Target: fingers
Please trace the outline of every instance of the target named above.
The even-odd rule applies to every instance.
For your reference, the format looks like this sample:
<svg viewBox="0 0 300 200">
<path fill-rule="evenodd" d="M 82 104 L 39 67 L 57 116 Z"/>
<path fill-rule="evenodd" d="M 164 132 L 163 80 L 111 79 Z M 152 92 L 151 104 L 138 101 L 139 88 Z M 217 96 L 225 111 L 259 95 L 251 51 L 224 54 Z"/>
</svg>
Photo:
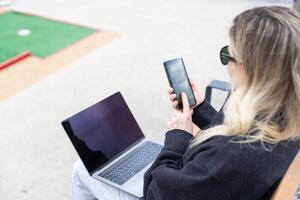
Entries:
<svg viewBox="0 0 300 200">
<path fill-rule="evenodd" d="M 195 86 L 196 85 L 194 81 L 190 79 L 189 80 L 189 81 L 191 85 L 191 86 Z"/>
<path fill-rule="evenodd" d="M 171 105 L 174 109 L 178 110 L 178 107 L 177 107 L 179 103 L 177 99 L 177 96 L 174 92 L 173 88 L 169 87 L 171 88 L 168 88 L 169 100 L 171 101 Z M 190 108 L 189 106 L 188 99 L 187 101 L 188 107 L 186 108 Z M 197 87 L 193 81 L 192 81 L 195 87 Z M 187 97 L 186 98 L 187 100 Z"/>
<path fill-rule="evenodd" d="M 172 107 L 176 109 L 178 105 L 178 101 L 177 100 L 172 103 Z"/>
<path fill-rule="evenodd" d="M 188 99 L 185 93 L 183 92 L 181 96 L 182 97 L 183 107 L 183 113 L 185 114 L 189 114 L 190 107 L 189 104 Z"/>
<path fill-rule="evenodd" d="M 173 88 L 168 88 L 168 92 L 169 94 L 173 94 L 174 92 Z"/>
<path fill-rule="evenodd" d="M 170 102 L 171 100 L 171 104 L 173 108 L 177 109 L 178 103 L 176 94 L 174 92 L 173 88 L 169 88 L 168 90 L 169 98 Z"/>
<path fill-rule="evenodd" d="M 189 81 L 193 89 L 196 85 L 196 84 L 193 80 L 189 79 Z"/>
<path fill-rule="evenodd" d="M 190 109 L 189 114 L 191 117 L 193 114 L 193 109 Z"/>
<path fill-rule="evenodd" d="M 194 90 L 200 91 L 199 87 L 197 85 L 193 80 L 189 79 L 191 85 Z"/>
<path fill-rule="evenodd" d="M 176 98 L 176 94 L 170 94 L 169 97 L 170 101 L 172 101 L 173 102 Z"/>
</svg>

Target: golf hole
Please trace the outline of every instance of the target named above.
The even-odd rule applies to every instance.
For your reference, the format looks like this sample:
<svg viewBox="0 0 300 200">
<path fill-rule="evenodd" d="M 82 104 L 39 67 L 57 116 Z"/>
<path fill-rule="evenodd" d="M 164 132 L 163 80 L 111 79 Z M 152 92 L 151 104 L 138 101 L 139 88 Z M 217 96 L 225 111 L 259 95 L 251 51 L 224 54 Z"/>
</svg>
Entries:
<svg viewBox="0 0 300 200">
<path fill-rule="evenodd" d="M 27 36 L 31 34 L 31 31 L 28 29 L 21 29 L 17 31 L 17 33 L 18 35 L 23 37 Z"/>
</svg>

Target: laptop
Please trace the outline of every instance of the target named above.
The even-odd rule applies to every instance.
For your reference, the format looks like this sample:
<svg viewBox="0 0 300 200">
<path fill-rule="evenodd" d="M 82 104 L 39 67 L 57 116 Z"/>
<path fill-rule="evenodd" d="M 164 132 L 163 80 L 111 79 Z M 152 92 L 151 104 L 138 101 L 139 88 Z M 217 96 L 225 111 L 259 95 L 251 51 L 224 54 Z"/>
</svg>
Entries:
<svg viewBox="0 0 300 200">
<path fill-rule="evenodd" d="M 120 92 L 118 92 L 72 116 L 64 120 L 62 124 L 69 138 L 74 146 L 86 169 L 93 178 L 97 179 L 131 194 L 137 197 L 143 197 L 143 177 L 145 172 L 150 166 L 162 148 L 161 144 L 146 139 L 143 133 Z"/>
</svg>

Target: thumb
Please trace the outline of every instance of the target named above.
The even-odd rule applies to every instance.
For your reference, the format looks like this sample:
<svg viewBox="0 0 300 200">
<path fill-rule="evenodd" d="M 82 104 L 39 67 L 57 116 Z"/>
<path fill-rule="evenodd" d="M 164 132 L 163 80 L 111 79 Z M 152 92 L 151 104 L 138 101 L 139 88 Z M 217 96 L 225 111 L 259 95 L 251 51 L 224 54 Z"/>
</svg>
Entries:
<svg viewBox="0 0 300 200">
<path fill-rule="evenodd" d="M 183 113 L 188 114 L 190 108 L 189 104 L 188 99 L 185 93 L 183 92 L 181 96 L 182 98 L 183 103 L 182 101 L 183 104 Z"/>
</svg>

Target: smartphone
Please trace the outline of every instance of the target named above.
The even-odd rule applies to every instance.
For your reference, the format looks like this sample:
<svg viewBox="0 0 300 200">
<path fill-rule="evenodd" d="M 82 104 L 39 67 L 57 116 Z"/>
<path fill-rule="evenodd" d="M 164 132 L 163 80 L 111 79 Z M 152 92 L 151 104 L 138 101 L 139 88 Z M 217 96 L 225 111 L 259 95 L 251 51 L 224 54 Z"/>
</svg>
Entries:
<svg viewBox="0 0 300 200">
<path fill-rule="evenodd" d="M 184 63 L 182 58 L 177 58 L 170 60 L 166 61 L 163 63 L 166 74 L 170 85 L 174 90 L 178 103 L 178 108 L 181 109 L 183 108 L 182 100 L 181 95 L 184 91 L 187 96 L 190 107 L 196 105 L 196 100 L 191 86 L 189 80 Z"/>
</svg>

